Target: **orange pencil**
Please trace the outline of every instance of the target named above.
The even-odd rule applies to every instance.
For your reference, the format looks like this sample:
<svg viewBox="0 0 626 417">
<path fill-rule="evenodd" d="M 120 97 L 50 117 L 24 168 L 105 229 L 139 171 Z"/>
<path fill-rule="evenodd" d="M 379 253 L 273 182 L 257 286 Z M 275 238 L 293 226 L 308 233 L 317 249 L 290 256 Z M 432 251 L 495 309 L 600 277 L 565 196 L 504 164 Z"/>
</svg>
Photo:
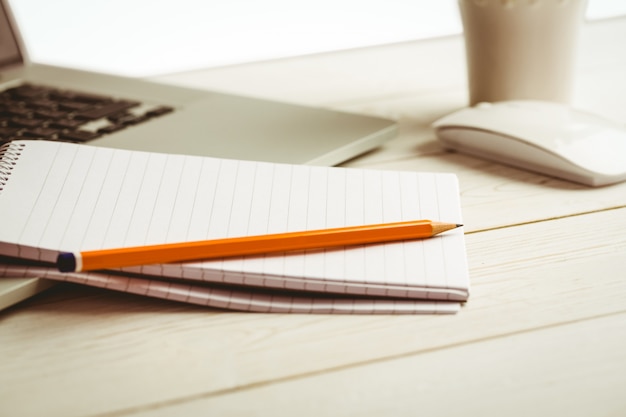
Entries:
<svg viewBox="0 0 626 417">
<path fill-rule="evenodd" d="M 364 244 L 427 238 L 461 226 L 459 224 L 436 222 L 428 220 L 402 222 L 295 232 L 208 240 L 90 251 L 74 253 L 60 253 L 57 259 L 57 266 L 61 272 L 75 272 L 150 264 L 204 260 L 210 259 L 310 249 L 317 249 Z"/>
</svg>

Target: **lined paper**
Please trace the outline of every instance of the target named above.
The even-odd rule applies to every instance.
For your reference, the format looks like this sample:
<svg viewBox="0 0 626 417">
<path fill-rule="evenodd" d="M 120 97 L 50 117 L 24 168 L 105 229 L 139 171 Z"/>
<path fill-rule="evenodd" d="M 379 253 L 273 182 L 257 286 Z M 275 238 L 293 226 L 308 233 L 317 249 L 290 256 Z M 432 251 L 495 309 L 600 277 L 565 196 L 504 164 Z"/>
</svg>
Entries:
<svg viewBox="0 0 626 417">
<path fill-rule="evenodd" d="M 0 196 L 0 218 L 12 220 L 0 231 L 0 254 L 54 263 L 58 251 L 74 252 L 119 247 L 307 230 L 355 225 L 425 219 L 462 223 L 457 178 L 453 174 L 408 172 L 307 166 L 130 151 L 45 141 L 24 141 L 11 144 L 23 148 L 18 163 Z M 469 281 L 462 230 L 457 229 L 429 239 L 352 247 L 189 263 L 130 267 L 123 270 L 144 275 L 217 283 L 364 296 L 463 301 L 468 297 Z"/>
<path fill-rule="evenodd" d="M 14 277 L 19 276 L 42 277 L 146 296 L 222 309 L 264 313 L 311 313 L 334 314 L 346 313 L 353 314 L 453 314 L 460 310 L 460 302 L 438 301 L 386 299 L 359 299 L 337 296 L 318 297 L 301 294 L 267 293 L 241 287 L 237 288 L 224 288 L 205 283 L 200 284 L 177 282 L 167 282 L 139 277 L 128 277 L 97 272 L 64 274 L 49 268 L 30 266 L 18 266 L 0 263 L 0 276 Z"/>
</svg>

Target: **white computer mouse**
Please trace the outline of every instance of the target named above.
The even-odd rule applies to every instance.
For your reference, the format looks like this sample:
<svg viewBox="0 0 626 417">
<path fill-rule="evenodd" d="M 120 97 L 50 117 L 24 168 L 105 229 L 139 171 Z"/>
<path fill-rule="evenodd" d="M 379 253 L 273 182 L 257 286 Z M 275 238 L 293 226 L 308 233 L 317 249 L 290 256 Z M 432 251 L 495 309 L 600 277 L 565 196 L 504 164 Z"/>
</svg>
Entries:
<svg viewBox="0 0 626 417">
<path fill-rule="evenodd" d="M 463 109 L 440 119 L 433 124 L 440 141 L 448 148 L 591 186 L 601 186 L 626 180 L 626 127 L 600 117 L 558 103 L 524 100 L 492 103 L 482 103 L 470 108 Z"/>
</svg>

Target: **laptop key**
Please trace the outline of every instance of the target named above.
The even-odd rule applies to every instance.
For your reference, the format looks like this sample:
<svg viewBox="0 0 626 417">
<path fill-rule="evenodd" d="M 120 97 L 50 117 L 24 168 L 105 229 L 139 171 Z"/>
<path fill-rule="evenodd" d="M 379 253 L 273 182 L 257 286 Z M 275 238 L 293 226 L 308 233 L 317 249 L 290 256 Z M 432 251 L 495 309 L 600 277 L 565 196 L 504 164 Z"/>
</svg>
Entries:
<svg viewBox="0 0 626 417">
<path fill-rule="evenodd" d="M 23 136 L 36 138 L 51 139 L 56 135 L 60 133 L 60 131 L 56 129 L 43 127 L 38 127 L 36 128 L 26 129 L 21 132 Z"/>
<path fill-rule="evenodd" d="M 55 91 L 50 93 L 50 97 L 57 100 L 66 101 L 78 102 L 91 103 L 102 103 L 111 102 L 114 100 L 110 97 L 102 96 L 93 94 L 81 93 L 76 92 L 72 91 Z"/>
<path fill-rule="evenodd" d="M 98 119 L 110 116 L 128 109 L 134 107 L 140 103 L 128 101 L 119 101 L 117 102 L 108 103 L 102 106 L 95 108 L 77 112 L 73 116 L 77 118 L 82 118 L 91 120 Z"/>
<path fill-rule="evenodd" d="M 34 110 L 30 109 L 21 107 L 11 107 L 7 109 L 7 113 L 14 116 L 23 117 L 27 118 L 32 116 Z"/>
<path fill-rule="evenodd" d="M 86 142 L 95 139 L 102 135 L 95 132 L 76 130 L 77 131 L 62 131 L 59 135 L 60 138 L 78 142 Z"/>
<path fill-rule="evenodd" d="M 171 107 L 165 106 L 161 106 L 159 107 L 154 109 L 147 112 L 145 116 L 151 117 L 155 117 L 163 115 L 174 111 L 175 110 Z"/>
<path fill-rule="evenodd" d="M 135 115 L 127 113 L 120 113 L 122 114 L 117 114 L 113 116 L 108 117 L 109 121 L 117 125 L 126 125 L 126 126 L 140 123 L 147 120 L 149 118 L 144 115 Z"/>
<path fill-rule="evenodd" d="M 9 120 L 9 124 L 13 126 L 28 127 L 32 128 L 40 126 L 44 124 L 43 120 L 28 118 L 14 118 Z"/>
<path fill-rule="evenodd" d="M 88 103 L 74 102 L 60 102 L 59 104 L 59 108 L 66 110 L 75 111 L 81 111 L 86 110 L 91 108 L 91 107 Z"/>
<path fill-rule="evenodd" d="M 51 89 L 45 87 L 33 86 L 29 84 L 25 84 L 20 86 L 18 86 L 4 91 L 12 97 L 23 99 L 30 99 L 43 96 L 47 94 Z"/>
<path fill-rule="evenodd" d="M 56 119 L 67 118 L 68 116 L 68 112 L 66 111 L 56 110 L 40 109 L 35 112 L 35 116 L 42 118 L 51 119 Z"/>
<path fill-rule="evenodd" d="M 11 127 L 0 126 L 0 138 L 4 138 L 11 137 L 17 134 L 17 133 L 20 129 L 19 128 Z"/>
<path fill-rule="evenodd" d="M 84 120 L 68 119 L 60 119 L 58 120 L 54 120 L 49 122 L 49 126 L 66 129 L 74 129 L 86 123 L 85 122 Z"/>
<path fill-rule="evenodd" d="M 98 133 L 105 134 L 112 133 L 123 129 L 127 127 L 127 125 L 121 124 L 114 124 L 106 126 L 105 126 L 97 130 Z"/>
<path fill-rule="evenodd" d="M 25 105 L 31 108 L 40 109 L 46 109 L 55 110 L 58 106 L 59 103 L 55 101 L 47 99 L 43 98 L 45 99 L 38 99 L 26 102 L 25 101 Z"/>
</svg>

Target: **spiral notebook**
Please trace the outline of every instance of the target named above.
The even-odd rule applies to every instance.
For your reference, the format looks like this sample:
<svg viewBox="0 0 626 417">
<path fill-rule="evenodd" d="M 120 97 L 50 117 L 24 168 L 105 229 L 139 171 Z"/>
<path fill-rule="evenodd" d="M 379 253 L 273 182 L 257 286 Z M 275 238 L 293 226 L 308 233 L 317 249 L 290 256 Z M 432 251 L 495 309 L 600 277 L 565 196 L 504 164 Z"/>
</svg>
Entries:
<svg viewBox="0 0 626 417">
<path fill-rule="evenodd" d="M 123 150 L 44 141 L 14 141 L 0 148 L 0 218 L 7 219 L 0 231 L 1 276 L 35 276 L 226 309 L 263 312 L 378 313 L 454 313 L 469 296 L 469 281 L 463 232 L 460 228 L 429 239 L 196 262 L 149 265 L 86 273 L 59 273 L 53 265 L 58 253 L 306 230 L 422 219 L 462 223 L 457 177 L 447 173 L 425 173 L 295 165 Z"/>
</svg>

